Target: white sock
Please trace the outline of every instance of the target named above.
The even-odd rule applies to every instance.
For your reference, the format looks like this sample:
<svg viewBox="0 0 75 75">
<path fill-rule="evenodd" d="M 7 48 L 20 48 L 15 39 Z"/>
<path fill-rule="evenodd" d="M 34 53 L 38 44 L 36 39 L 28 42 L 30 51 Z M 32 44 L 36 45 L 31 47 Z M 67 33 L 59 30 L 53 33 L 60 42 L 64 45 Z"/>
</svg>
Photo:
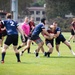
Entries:
<svg viewBox="0 0 75 75">
<path fill-rule="evenodd" d="M 60 56 L 60 52 L 58 52 L 58 56 Z"/>
<path fill-rule="evenodd" d="M 73 55 L 75 55 L 75 52 L 74 54 L 73 50 L 70 50 Z"/>
</svg>

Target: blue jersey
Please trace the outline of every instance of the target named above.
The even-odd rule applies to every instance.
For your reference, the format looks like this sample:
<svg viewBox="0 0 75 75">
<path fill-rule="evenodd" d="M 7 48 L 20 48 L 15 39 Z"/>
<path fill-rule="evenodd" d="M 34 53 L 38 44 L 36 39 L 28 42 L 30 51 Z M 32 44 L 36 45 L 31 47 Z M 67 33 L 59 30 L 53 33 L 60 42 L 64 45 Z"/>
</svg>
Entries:
<svg viewBox="0 0 75 75">
<path fill-rule="evenodd" d="M 55 34 L 57 34 L 58 31 L 60 31 L 60 33 L 58 37 L 61 37 L 62 36 L 60 27 L 57 27 L 54 33 Z"/>
<path fill-rule="evenodd" d="M 14 34 L 18 34 L 17 27 L 17 22 L 14 21 L 10 19 L 9 19 L 2 21 L 3 24 L 6 28 L 7 34 L 10 35 Z"/>
<path fill-rule="evenodd" d="M 41 23 L 36 26 L 35 27 L 32 33 L 32 35 L 34 35 L 38 36 L 42 31 L 42 29 L 45 29 L 44 25 L 42 24 L 44 23 Z"/>
</svg>

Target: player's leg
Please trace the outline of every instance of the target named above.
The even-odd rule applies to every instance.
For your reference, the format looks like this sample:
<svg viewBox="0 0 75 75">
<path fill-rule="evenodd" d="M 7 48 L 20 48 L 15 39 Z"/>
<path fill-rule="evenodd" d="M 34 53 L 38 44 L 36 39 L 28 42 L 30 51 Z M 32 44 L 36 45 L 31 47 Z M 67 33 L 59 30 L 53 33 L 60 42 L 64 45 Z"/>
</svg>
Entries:
<svg viewBox="0 0 75 75">
<path fill-rule="evenodd" d="M 4 36 L 2 36 L 1 48 L 3 45 Z"/>
<path fill-rule="evenodd" d="M 17 51 L 17 46 L 13 46 L 13 48 L 15 52 L 15 54 L 17 58 L 17 62 L 21 62 L 20 59 L 20 55 L 18 49 Z"/>
<path fill-rule="evenodd" d="M 42 53 L 46 53 L 45 52 L 43 45 L 41 48 Z M 44 42 L 42 42 L 42 46 L 43 44 L 44 46 Z"/>
<path fill-rule="evenodd" d="M 27 39 L 24 35 L 25 40 L 23 40 L 22 34 L 21 37 L 22 44 L 18 46 L 17 50 L 18 48 L 18 50 L 26 45 Z"/>
<path fill-rule="evenodd" d="M 7 37 L 4 43 L 2 50 L 2 60 L 0 61 L 4 62 L 5 54 L 6 56 L 6 51 L 8 47 L 8 45 L 9 47 L 12 42 L 12 40 L 11 36 L 7 36 Z"/>
<path fill-rule="evenodd" d="M 56 47 L 56 51 L 58 52 L 58 56 L 60 56 L 60 53 L 59 48 L 60 44 L 57 44 Z"/>
<path fill-rule="evenodd" d="M 12 35 L 12 39 L 13 39 L 12 43 L 13 45 L 13 49 L 14 49 L 17 60 L 17 62 L 20 62 L 20 55 L 18 49 L 17 51 L 18 39 L 18 35 Z"/>
<path fill-rule="evenodd" d="M 74 33 L 73 42 L 74 44 L 75 42 L 75 35 Z"/>
<path fill-rule="evenodd" d="M 40 39 L 39 39 L 35 42 L 38 46 L 37 50 L 36 48 L 36 54 L 35 52 L 36 56 L 37 58 L 39 55 L 39 53 L 40 49 L 44 50 L 43 45 L 44 45 L 42 40 Z"/>
<path fill-rule="evenodd" d="M 68 41 L 69 43 L 71 39 L 75 37 L 72 35 L 71 35 Z"/>
<path fill-rule="evenodd" d="M 45 42 L 48 48 L 48 52 L 47 53 L 46 51 L 44 56 L 46 56 L 50 57 L 50 55 L 53 51 L 54 44 L 54 40 L 53 39 L 51 40 L 46 40 Z"/>
<path fill-rule="evenodd" d="M 6 51 L 8 47 L 8 45 L 4 44 L 2 50 L 2 56 L 1 63 L 4 63 L 4 59 L 6 54 Z"/>
<path fill-rule="evenodd" d="M 64 44 L 67 45 L 73 55 L 75 55 L 75 54 L 72 49 L 70 43 L 67 42 L 69 41 L 64 41 Z"/>
<path fill-rule="evenodd" d="M 0 47 L 2 47 L 2 39 L 0 39 Z"/>
<path fill-rule="evenodd" d="M 26 45 L 26 43 L 21 43 L 23 44 L 19 45 L 17 49 L 18 49 L 18 50 Z"/>
<path fill-rule="evenodd" d="M 47 45 L 48 49 L 49 49 L 47 53 L 48 57 L 50 57 L 50 55 L 53 51 L 53 47 L 52 47 L 51 43 L 48 43 Z"/>
<path fill-rule="evenodd" d="M 24 49 L 24 51 L 23 49 L 20 53 L 21 57 L 26 50 L 27 49 L 29 48 L 32 42 L 33 41 L 29 39 L 27 40 L 27 44 Z"/>
<path fill-rule="evenodd" d="M 56 38 L 55 40 L 56 44 L 56 51 L 58 52 L 58 56 L 60 56 L 60 49 L 59 51 L 60 41 L 61 41 L 60 38 Z"/>
<path fill-rule="evenodd" d="M 74 32 L 72 28 L 71 33 L 71 35 L 68 41 L 69 43 L 71 39 L 74 39 Z"/>
</svg>

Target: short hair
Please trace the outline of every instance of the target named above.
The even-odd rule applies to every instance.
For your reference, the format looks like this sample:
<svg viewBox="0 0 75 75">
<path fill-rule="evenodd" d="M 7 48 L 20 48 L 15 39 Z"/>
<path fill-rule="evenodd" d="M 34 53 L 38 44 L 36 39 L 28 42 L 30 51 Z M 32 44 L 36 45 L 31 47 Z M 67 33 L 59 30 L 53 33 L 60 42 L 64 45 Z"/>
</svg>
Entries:
<svg viewBox="0 0 75 75">
<path fill-rule="evenodd" d="M 11 13 L 7 13 L 6 15 L 6 19 L 7 18 L 11 19 L 12 18 L 12 14 Z"/>
<path fill-rule="evenodd" d="M 42 18 L 41 21 L 43 24 L 45 22 L 46 18 Z"/>
<path fill-rule="evenodd" d="M 57 24 L 59 23 L 55 21 L 53 23 Z"/>
</svg>

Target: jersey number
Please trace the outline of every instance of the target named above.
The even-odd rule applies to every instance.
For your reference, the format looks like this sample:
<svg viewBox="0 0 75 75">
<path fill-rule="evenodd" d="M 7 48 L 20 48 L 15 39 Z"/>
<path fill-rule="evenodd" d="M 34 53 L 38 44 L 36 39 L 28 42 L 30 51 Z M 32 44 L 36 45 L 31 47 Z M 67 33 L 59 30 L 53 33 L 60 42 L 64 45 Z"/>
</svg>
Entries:
<svg viewBox="0 0 75 75">
<path fill-rule="evenodd" d="M 13 21 L 10 21 L 11 26 L 15 26 Z"/>
</svg>

